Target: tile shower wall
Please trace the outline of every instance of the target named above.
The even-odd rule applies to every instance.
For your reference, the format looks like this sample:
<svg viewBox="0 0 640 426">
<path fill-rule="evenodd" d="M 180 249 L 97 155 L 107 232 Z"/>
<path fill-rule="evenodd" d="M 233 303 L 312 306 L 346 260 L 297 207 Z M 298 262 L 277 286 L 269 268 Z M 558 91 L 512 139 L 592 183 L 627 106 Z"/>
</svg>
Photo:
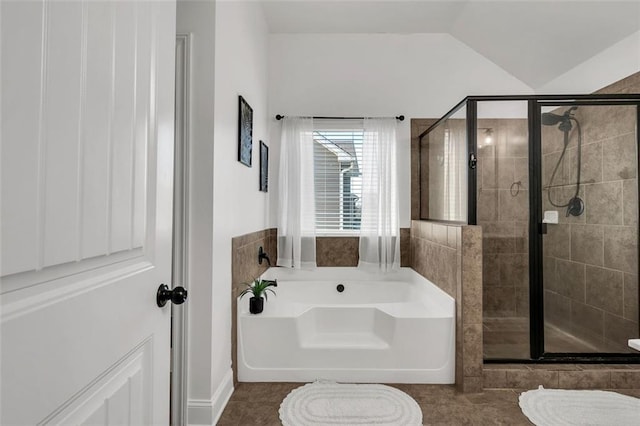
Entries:
<svg viewBox="0 0 640 426">
<path fill-rule="evenodd" d="M 456 300 L 456 384 L 462 392 L 481 392 L 483 387 L 482 377 L 482 229 L 477 226 L 449 225 L 434 222 L 413 220 L 411 230 L 411 267 L 450 295 Z"/>
<path fill-rule="evenodd" d="M 627 338 L 638 338 L 638 229 L 636 127 L 636 108 L 631 106 L 580 106 L 574 114 L 583 127 L 583 140 L 580 196 L 585 202 L 585 213 L 577 217 L 565 217 L 565 209 L 551 206 L 546 189 L 543 193 L 543 210 L 559 210 L 560 225 L 549 225 L 544 241 L 545 319 L 547 323 L 570 333 L 592 345 L 596 351 L 607 352 L 628 351 Z M 556 204 L 574 196 L 577 168 L 577 131 L 571 132 L 571 142 L 554 180 L 550 195 Z M 543 126 L 543 187 L 547 186 L 563 146 L 563 133 L 554 126 Z M 605 89 L 599 93 L 631 93 L 640 91 L 640 72 Z"/>
<path fill-rule="evenodd" d="M 529 268 L 528 261 L 529 188 L 528 177 L 529 163 L 528 156 L 528 131 L 526 119 L 479 119 L 478 124 L 477 213 L 477 221 L 483 230 L 483 289 L 484 317 L 529 317 Z M 491 134 L 491 139 L 487 141 L 486 134 Z"/>
</svg>

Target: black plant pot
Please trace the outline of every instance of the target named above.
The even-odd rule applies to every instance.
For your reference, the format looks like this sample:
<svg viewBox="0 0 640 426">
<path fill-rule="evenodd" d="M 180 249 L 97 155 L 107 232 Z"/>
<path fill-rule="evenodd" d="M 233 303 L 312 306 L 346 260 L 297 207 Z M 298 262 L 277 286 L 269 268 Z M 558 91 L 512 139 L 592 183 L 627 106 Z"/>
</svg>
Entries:
<svg viewBox="0 0 640 426">
<path fill-rule="evenodd" d="M 251 314 L 258 314 L 262 312 L 263 312 L 264 304 L 264 298 L 262 297 L 251 297 L 250 300 L 249 306 L 249 310 Z"/>
</svg>

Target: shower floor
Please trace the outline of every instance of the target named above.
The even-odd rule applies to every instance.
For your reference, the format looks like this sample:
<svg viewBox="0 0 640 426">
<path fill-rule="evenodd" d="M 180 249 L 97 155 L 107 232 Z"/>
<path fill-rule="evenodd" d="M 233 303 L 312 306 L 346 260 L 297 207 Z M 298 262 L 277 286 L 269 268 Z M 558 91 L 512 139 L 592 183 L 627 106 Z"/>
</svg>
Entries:
<svg viewBox="0 0 640 426">
<path fill-rule="evenodd" d="M 483 350 L 485 359 L 526 359 L 530 358 L 529 335 L 529 323 L 528 318 L 504 317 L 499 318 L 483 318 Z M 584 341 L 555 327 L 546 325 L 545 330 L 545 348 L 547 352 L 563 353 L 568 352 L 586 353 L 599 352 L 608 352 L 605 347 L 598 347 Z"/>
</svg>

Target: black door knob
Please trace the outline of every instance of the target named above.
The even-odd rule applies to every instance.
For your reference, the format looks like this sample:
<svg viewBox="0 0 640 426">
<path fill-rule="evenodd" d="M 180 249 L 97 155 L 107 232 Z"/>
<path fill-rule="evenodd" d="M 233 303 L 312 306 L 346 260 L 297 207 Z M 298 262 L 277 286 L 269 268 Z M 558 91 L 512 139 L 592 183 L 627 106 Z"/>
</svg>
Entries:
<svg viewBox="0 0 640 426">
<path fill-rule="evenodd" d="M 157 294 L 156 300 L 159 307 L 164 307 L 169 300 L 175 304 L 180 304 L 184 303 L 187 299 L 187 290 L 183 287 L 180 286 L 176 287 L 172 290 L 165 284 L 161 284 L 158 289 Z"/>
</svg>

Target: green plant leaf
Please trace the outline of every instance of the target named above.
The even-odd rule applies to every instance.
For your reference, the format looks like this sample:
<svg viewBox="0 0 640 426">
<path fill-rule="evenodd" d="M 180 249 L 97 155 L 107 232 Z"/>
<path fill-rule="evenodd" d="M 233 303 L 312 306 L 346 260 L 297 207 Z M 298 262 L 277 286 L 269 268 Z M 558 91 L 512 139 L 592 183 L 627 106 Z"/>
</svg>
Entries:
<svg viewBox="0 0 640 426">
<path fill-rule="evenodd" d="M 271 292 L 275 295 L 276 293 L 268 287 L 277 286 L 276 282 L 268 280 L 254 279 L 252 283 L 243 283 L 247 288 L 241 292 L 239 298 L 249 293 L 253 293 L 253 297 L 262 297 L 267 298 L 266 292 L 267 290 Z"/>
<path fill-rule="evenodd" d="M 275 296 L 276 294 L 274 290 L 269 288 L 265 288 L 264 295 L 265 300 L 269 299 L 268 298 L 267 295 L 267 291 L 268 291 L 274 294 Z"/>
</svg>

